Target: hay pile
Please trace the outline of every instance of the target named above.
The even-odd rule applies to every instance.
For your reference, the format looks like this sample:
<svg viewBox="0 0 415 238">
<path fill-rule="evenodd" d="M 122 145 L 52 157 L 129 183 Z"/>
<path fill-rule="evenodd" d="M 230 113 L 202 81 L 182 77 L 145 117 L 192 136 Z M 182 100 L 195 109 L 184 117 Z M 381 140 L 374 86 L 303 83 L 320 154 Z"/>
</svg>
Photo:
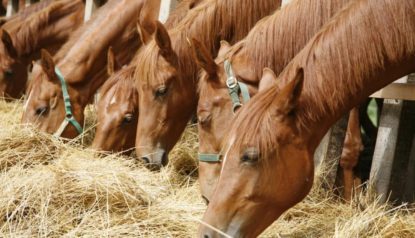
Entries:
<svg viewBox="0 0 415 238">
<path fill-rule="evenodd" d="M 37 132 L 31 128 L 18 125 L 22 106 L 20 102 L 10 103 L 0 102 L 0 237 L 71 237 L 76 236 L 99 237 L 194 237 L 198 223 L 205 209 L 205 205 L 200 198 L 196 178 L 196 169 L 197 133 L 194 126 L 188 129 L 182 141 L 173 151 L 170 165 L 159 173 L 146 170 L 141 163 L 130 158 L 113 155 L 99 156 L 85 148 L 90 143 L 93 133 L 94 113 L 90 113 L 86 127 L 90 128 L 85 136 L 69 143 L 65 143 L 50 136 Z M 316 179 L 316 186 L 306 200 L 292 209 L 264 233 L 263 237 L 415 237 L 415 215 L 406 207 L 393 208 L 378 204 L 367 196 L 361 196 L 350 205 L 341 203 L 329 193 L 324 192 L 319 185 L 321 180 Z"/>
</svg>

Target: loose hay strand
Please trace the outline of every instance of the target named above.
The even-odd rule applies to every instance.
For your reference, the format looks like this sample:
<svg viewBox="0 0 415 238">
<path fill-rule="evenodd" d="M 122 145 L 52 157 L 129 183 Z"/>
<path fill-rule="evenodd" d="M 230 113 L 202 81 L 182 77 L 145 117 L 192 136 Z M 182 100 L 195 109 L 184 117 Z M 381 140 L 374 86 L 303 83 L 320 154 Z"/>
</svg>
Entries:
<svg viewBox="0 0 415 238">
<path fill-rule="evenodd" d="M 85 144 L 67 143 L 37 131 L 30 127 L 19 126 L 22 105 L 20 101 L 9 103 L 0 100 L 0 118 L 2 122 L 0 132 L 0 237 L 121 237 L 194 237 L 198 226 L 206 207 L 201 198 L 197 181 L 197 130 L 195 125 L 190 125 L 182 139 L 171 154 L 171 163 L 159 172 L 148 171 L 138 160 L 118 155 L 99 155 L 87 148 L 93 137 L 93 129 L 87 130 L 83 140 Z M 343 203 L 330 192 L 323 190 L 321 184 L 324 176 L 316 175 L 315 186 L 305 200 L 287 212 L 261 235 L 261 237 L 415 237 L 415 216 L 411 205 L 404 205 L 393 208 L 387 204 L 381 204 L 369 194 L 358 194 L 350 204 Z M 86 128 L 92 128 L 95 122 L 94 113 L 87 112 Z"/>
</svg>

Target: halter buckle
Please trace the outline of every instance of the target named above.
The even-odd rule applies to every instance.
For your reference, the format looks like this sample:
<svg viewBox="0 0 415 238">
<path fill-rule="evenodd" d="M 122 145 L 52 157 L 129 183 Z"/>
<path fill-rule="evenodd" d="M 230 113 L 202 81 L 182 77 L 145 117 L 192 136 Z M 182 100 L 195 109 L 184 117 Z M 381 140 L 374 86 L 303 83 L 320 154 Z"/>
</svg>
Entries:
<svg viewBox="0 0 415 238">
<path fill-rule="evenodd" d="M 238 83 L 237 79 L 235 78 L 237 77 L 231 76 L 227 78 L 226 83 L 227 87 L 231 89 L 235 88 L 236 86 L 237 88 Z"/>
</svg>

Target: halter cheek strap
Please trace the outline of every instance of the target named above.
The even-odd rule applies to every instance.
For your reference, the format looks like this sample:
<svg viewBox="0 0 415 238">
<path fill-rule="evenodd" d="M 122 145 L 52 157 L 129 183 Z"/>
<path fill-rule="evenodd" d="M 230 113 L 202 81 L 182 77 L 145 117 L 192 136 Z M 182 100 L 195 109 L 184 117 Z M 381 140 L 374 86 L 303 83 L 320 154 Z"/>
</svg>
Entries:
<svg viewBox="0 0 415 238">
<path fill-rule="evenodd" d="M 250 98 L 249 91 L 247 85 L 243 83 L 238 81 L 234 74 L 232 67 L 232 66 L 229 60 L 225 60 L 224 65 L 225 72 L 227 76 L 226 84 L 228 88 L 229 94 L 231 98 L 232 102 L 232 109 L 235 113 L 237 109 L 242 106 L 242 104 L 240 100 L 239 94 L 241 94 L 243 99 L 243 103 L 249 102 Z"/>
<path fill-rule="evenodd" d="M 249 91 L 247 85 L 243 83 L 238 81 L 233 71 L 231 64 L 229 60 L 225 60 L 224 64 L 224 68 L 227 76 L 226 84 L 232 101 L 232 109 L 235 114 L 237 109 L 243 105 L 240 100 L 239 94 L 241 94 L 243 99 L 244 104 L 250 100 Z M 198 154 L 199 160 L 201 162 L 217 163 L 221 162 L 221 154 Z"/>
<path fill-rule="evenodd" d="M 74 117 L 72 112 L 72 108 L 66 82 L 60 70 L 56 67 L 55 68 L 55 72 L 61 84 L 61 87 L 64 101 L 65 109 L 65 118 L 62 122 L 59 128 L 54 134 L 54 136 L 59 137 L 61 136 L 63 132 L 69 124 L 73 125 L 76 129 L 79 134 L 83 134 L 83 128 L 80 124 Z"/>
</svg>

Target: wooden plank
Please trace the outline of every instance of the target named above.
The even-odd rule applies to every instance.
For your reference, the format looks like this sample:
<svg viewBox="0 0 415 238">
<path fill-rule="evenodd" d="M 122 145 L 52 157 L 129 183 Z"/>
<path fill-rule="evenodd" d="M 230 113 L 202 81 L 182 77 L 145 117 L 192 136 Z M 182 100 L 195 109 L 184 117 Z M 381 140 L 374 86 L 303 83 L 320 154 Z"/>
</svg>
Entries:
<svg viewBox="0 0 415 238">
<path fill-rule="evenodd" d="M 371 95 L 371 97 L 380 98 L 390 99 L 409 100 L 414 101 L 415 99 L 415 84 L 411 83 L 404 84 L 402 83 L 393 83 Z"/>
<path fill-rule="evenodd" d="M 403 106 L 403 100 L 387 99 L 384 102 L 379 125 L 377 138 L 370 175 L 370 183 L 372 187 L 381 197 L 381 202 L 385 202 L 388 197 L 389 186 L 396 149 L 400 119 Z"/>
<path fill-rule="evenodd" d="M 86 0 L 85 10 L 84 21 L 84 22 L 88 21 L 91 17 L 94 11 L 98 8 L 104 4 L 105 4 L 106 0 Z"/>
<path fill-rule="evenodd" d="M 415 137 L 413 137 L 412 140 L 411 151 L 409 156 L 409 160 L 408 162 L 405 188 L 404 196 L 404 200 L 410 202 L 414 202 L 415 200 Z"/>
<path fill-rule="evenodd" d="M 39 0 L 25 0 L 25 5 L 26 7 L 29 6 L 34 3 L 39 2 Z"/>
<path fill-rule="evenodd" d="M 163 23 L 165 23 L 166 22 L 168 17 L 170 13 L 176 6 L 178 2 L 177 0 L 161 0 L 160 6 L 159 21 Z"/>
<path fill-rule="evenodd" d="M 19 0 L 8 0 L 7 9 L 6 17 L 9 17 L 18 12 L 19 4 Z"/>
<path fill-rule="evenodd" d="M 328 143 L 330 135 L 330 131 L 326 133 L 326 134 L 323 138 L 316 150 L 314 154 L 314 162 L 315 168 L 319 167 L 322 163 L 324 152 L 327 151 Z"/>
<path fill-rule="evenodd" d="M 342 151 L 347 128 L 349 114 L 345 114 L 328 132 L 327 137 L 324 144 L 320 144 L 321 148 L 321 161 L 323 168 L 327 168 L 329 169 L 325 177 L 325 181 L 323 185 L 325 189 L 331 190 L 334 188 L 340 159 Z"/>
</svg>

